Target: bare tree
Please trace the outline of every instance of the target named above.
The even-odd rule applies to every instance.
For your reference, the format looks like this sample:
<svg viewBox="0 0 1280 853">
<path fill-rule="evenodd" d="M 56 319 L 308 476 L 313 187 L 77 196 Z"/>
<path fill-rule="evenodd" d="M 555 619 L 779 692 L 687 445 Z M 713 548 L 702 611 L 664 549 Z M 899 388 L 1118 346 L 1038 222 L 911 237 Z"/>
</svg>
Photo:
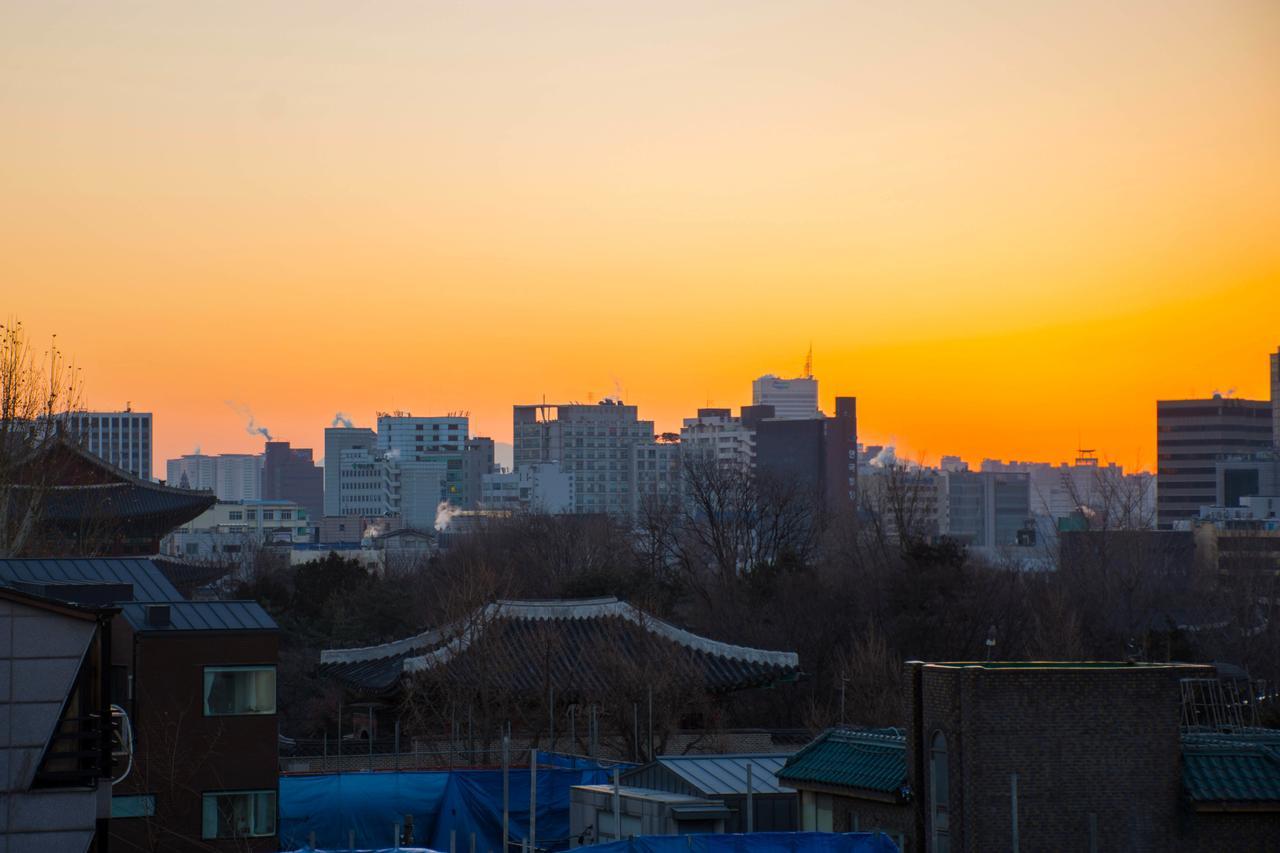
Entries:
<svg viewBox="0 0 1280 853">
<path fill-rule="evenodd" d="M 79 371 L 58 349 L 55 340 L 45 352 L 37 355 L 20 321 L 0 326 L 0 557 L 21 555 L 36 537 L 49 490 L 65 476 L 64 465 L 54 459 L 57 442 L 68 440 L 66 415 L 80 407 L 81 387 Z"/>
</svg>

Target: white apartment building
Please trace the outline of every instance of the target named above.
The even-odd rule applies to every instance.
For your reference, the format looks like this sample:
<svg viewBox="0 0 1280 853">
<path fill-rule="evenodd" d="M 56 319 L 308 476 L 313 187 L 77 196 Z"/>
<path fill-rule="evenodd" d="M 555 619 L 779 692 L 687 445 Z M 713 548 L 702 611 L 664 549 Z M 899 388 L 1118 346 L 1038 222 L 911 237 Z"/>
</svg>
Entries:
<svg viewBox="0 0 1280 853">
<path fill-rule="evenodd" d="M 485 474 L 482 478 L 482 508 L 488 510 L 500 510 L 554 514 L 572 513 L 574 505 L 574 477 L 561 469 L 557 462 L 527 464 L 517 471 Z"/>
<path fill-rule="evenodd" d="M 813 419 L 821 416 L 818 407 L 818 379 L 811 377 L 802 377 L 790 379 L 782 379 L 772 375 L 764 375 L 752 382 L 752 397 L 753 405 L 768 405 L 774 407 L 775 417 L 783 419 Z"/>
<path fill-rule="evenodd" d="M 654 442 L 653 421 L 639 421 L 636 407 L 605 399 L 597 404 L 550 404 L 518 405 L 513 408 L 514 463 L 517 471 L 528 465 L 558 461 L 562 470 L 574 478 L 573 513 L 605 513 L 620 517 L 632 517 L 634 510 L 633 466 L 635 445 Z"/>
<path fill-rule="evenodd" d="M 77 412 L 65 415 L 69 430 L 82 444 L 85 449 L 112 464 L 146 480 L 152 479 L 152 435 L 153 415 L 148 412 L 137 412 L 127 409 L 121 412 Z"/>
<path fill-rule="evenodd" d="M 713 459 L 721 466 L 749 472 L 754 465 L 755 453 L 755 431 L 746 425 L 728 409 L 707 408 L 698 410 L 697 417 L 684 419 L 680 434 L 679 446 L 686 459 Z"/>
<path fill-rule="evenodd" d="M 223 560 L 246 562 L 261 548 L 270 545 L 287 545 L 310 542 L 313 537 L 313 529 L 306 508 L 294 502 L 282 500 L 251 500 L 218 503 L 185 525 L 174 530 L 161 541 L 161 553 L 190 560 Z"/>
</svg>

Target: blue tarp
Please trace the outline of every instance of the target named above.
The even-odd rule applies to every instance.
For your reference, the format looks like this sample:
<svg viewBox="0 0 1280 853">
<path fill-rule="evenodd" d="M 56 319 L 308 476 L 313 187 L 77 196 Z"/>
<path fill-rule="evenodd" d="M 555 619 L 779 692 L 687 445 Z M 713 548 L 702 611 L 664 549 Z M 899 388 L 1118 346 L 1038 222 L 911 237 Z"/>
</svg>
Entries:
<svg viewBox="0 0 1280 853">
<path fill-rule="evenodd" d="M 645 836 L 583 848 L 590 853 L 898 853 L 898 848 L 884 833 L 769 832 L 745 834 L 700 834 L 681 836 Z"/>
<path fill-rule="evenodd" d="M 502 853 L 502 770 L 471 770 L 352 773 L 281 777 L 279 793 L 280 841 L 283 850 L 304 849 L 314 831 L 317 848 L 347 849 L 349 832 L 354 830 L 357 847 L 378 848 L 392 842 L 394 824 L 403 822 L 405 814 L 413 814 L 414 843 L 448 852 L 451 831 L 456 832 L 457 853 L 470 853 L 471 833 L 476 834 L 475 853 Z M 589 761 L 554 755 L 539 755 L 536 836 L 537 847 L 556 851 L 568 847 L 569 825 L 569 789 L 575 785 L 608 783 L 611 771 Z M 509 773 L 510 839 L 514 846 L 528 836 L 530 774 L 527 767 L 512 767 Z"/>
</svg>

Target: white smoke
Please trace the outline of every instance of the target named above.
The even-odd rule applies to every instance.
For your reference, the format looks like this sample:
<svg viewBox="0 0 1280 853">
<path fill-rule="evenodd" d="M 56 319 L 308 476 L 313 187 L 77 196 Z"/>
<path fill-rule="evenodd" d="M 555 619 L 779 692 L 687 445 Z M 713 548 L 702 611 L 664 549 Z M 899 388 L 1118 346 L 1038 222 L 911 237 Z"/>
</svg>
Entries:
<svg viewBox="0 0 1280 853">
<path fill-rule="evenodd" d="M 435 531 L 443 531 L 448 528 L 452 520 L 460 511 L 459 509 L 450 504 L 446 501 L 441 501 L 438 505 L 434 525 Z"/>
<path fill-rule="evenodd" d="M 340 411 L 335 414 L 331 423 L 331 427 L 354 428 L 352 420 L 344 413 Z"/>
<path fill-rule="evenodd" d="M 201 455 L 201 446 L 198 444 L 194 446 L 193 455 Z"/>
<path fill-rule="evenodd" d="M 869 461 L 869 465 L 873 467 L 884 468 L 894 467 L 898 461 L 896 455 L 895 445 L 887 444 Z"/>
<path fill-rule="evenodd" d="M 396 461 L 400 460 L 402 454 L 400 448 L 390 448 L 385 455 L 387 460 Z"/>
<path fill-rule="evenodd" d="M 268 441 L 273 440 L 272 434 L 265 426 L 261 426 L 256 423 L 253 412 L 247 404 L 226 400 L 226 405 L 246 419 L 245 431 L 252 435 L 261 435 Z"/>
</svg>

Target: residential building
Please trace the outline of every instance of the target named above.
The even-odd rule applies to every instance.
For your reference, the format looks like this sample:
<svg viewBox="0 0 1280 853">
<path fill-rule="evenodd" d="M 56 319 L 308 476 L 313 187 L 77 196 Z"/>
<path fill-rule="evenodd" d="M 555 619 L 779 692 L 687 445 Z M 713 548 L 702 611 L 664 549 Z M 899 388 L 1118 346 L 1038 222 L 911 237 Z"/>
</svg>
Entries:
<svg viewBox="0 0 1280 853">
<path fill-rule="evenodd" d="M 1273 439 L 1277 452 L 1280 452 L 1280 347 L 1277 352 L 1270 355 L 1272 421 Z"/>
<path fill-rule="evenodd" d="M 262 475 L 262 500 L 290 500 L 306 508 L 310 517 L 319 517 L 323 512 L 323 499 L 324 479 L 323 470 L 314 464 L 312 450 L 308 448 L 292 448 L 287 441 L 267 441 L 265 448 Z"/>
<path fill-rule="evenodd" d="M 74 605 L 31 592 L 38 587 L 0 585 L 0 734 L 0 850 L 29 853 L 48 851 L 87 853 L 96 840 L 96 849 L 105 849 L 108 822 L 114 811 L 110 734 L 102 724 L 112 719 L 108 674 L 111 660 L 111 624 L 118 608 Z"/>
<path fill-rule="evenodd" d="M 1170 530 L 1177 521 L 1198 517 L 1200 507 L 1228 505 L 1226 496 L 1239 497 L 1258 487 L 1248 467 L 1219 469 L 1218 462 L 1247 462 L 1259 452 L 1273 450 L 1272 408 L 1270 402 L 1216 396 L 1206 400 L 1166 400 L 1157 402 L 1157 527 Z"/>
<path fill-rule="evenodd" d="M 131 760 L 120 762 L 112 790 L 110 832 L 112 849 L 185 851 L 276 851 L 276 799 L 278 784 L 276 698 L 277 626 L 255 601 L 185 601 L 155 562 L 145 559 L 0 560 L 0 586 L 78 604 L 109 605 L 119 612 L 109 623 L 110 701 L 121 709 L 133 734 Z M 61 643 L 56 648 L 72 658 L 70 646 Z M 56 651 L 52 644 L 44 643 L 46 655 Z"/>
<path fill-rule="evenodd" d="M 776 418 L 789 419 L 812 419 L 820 417 L 818 405 L 818 382 L 816 378 L 808 376 L 791 379 L 781 379 L 772 375 L 764 375 L 752 382 L 752 404 L 758 406 L 762 405 L 773 406 Z"/>
<path fill-rule="evenodd" d="M 226 454 L 210 455 L 195 453 L 167 461 L 166 484 L 178 487 L 204 491 L 213 491 L 220 501 L 259 500 L 261 495 L 263 456 L 259 454 Z"/>
<path fill-rule="evenodd" d="M 657 510 L 678 508 L 683 496 L 682 446 L 677 434 L 664 434 L 655 441 L 637 443 L 633 449 L 631 478 L 633 503 L 631 516 L 639 522 L 648 513 Z"/>
<path fill-rule="evenodd" d="M 552 514 L 572 513 L 574 505 L 574 478 L 562 470 L 558 462 L 528 464 L 516 471 L 485 474 L 482 478 L 481 508 L 488 510 L 503 510 Z"/>
<path fill-rule="evenodd" d="M 595 784 L 572 786 L 570 790 L 570 847 L 575 848 L 618 841 L 639 836 L 668 836 L 725 833 L 730 811 L 721 801 L 693 795 L 624 785 Z"/>
<path fill-rule="evenodd" d="M 634 504 L 632 472 L 635 445 L 654 441 L 653 421 L 639 421 L 637 408 L 610 399 L 593 405 L 573 404 L 516 405 L 513 409 L 514 464 L 518 472 L 524 465 L 559 462 L 561 470 L 574 476 L 574 513 L 605 513 L 619 517 L 631 517 Z"/>
<path fill-rule="evenodd" d="M 64 416 L 68 422 L 71 435 L 89 452 L 143 480 L 152 480 L 152 438 L 153 414 L 148 412 L 136 412 L 128 408 L 121 412 L 75 412 Z"/>
<path fill-rule="evenodd" d="M 324 516 L 338 516 L 350 514 L 350 506 L 342 500 L 351 489 L 347 488 L 347 468 L 344 463 L 343 452 L 356 450 L 363 451 L 363 455 L 358 455 L 350 458 L 367 459 L 371 467 L 377 447 L 377 435 L 372 429 L 351 427 L 330 427 L 325 429 L 324 470 Z M 376 479 L 371 472 L 370 479 Z"/>
<path fill-rule="evenodd" d="M 753 470 L 755 459 L 755 429 L 744 422 L 741 417 L 733 417 L 729 408 L 699 408 L 696 417 L 684 419 L 679 438 L 682 456 L 687 460 L 698 459 L 713 460 L 719 467 L 746 472 Z"/>
<path fill-rule="evenodd" d="M 956 471 L 945 473 L 946 496 L 945 535 L 975 548 L 990 549 L 1034 545 L 1034 529 L 1031 525 L 1030 479 L 1028 474 L 1019 472 L 967 472 Z"/>
</svg>

